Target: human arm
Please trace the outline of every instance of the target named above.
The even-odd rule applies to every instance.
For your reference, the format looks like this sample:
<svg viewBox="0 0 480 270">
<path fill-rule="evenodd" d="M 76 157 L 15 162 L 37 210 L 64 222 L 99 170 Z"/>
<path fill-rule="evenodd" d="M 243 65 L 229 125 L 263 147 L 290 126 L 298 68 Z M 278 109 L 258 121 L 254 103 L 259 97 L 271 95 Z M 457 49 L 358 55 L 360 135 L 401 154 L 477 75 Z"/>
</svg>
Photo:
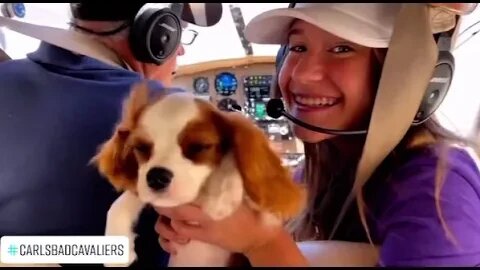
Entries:
<svg viewBox="0 0 480 270">
<path fill-rule="evenodd" d="M 376 265 L 378 252 L 371 244 L 336 241 L 315 241 L 296 243 L 288 233 L 281 229 L 273 231 L 263 227 L 257 220 L 253 219 L 249 210 L 243 208 L 233 214 L 233 216 L 222 221 L 217 221 L 209 225 L 204 219 L 209 219 L 191 206 L 182 206 L 175 209 L 165 209 L 159 210 L 175 220 L 170 227 L 170 221 L 163 217 L 157 223 L 156 229 L 161 237 L 160 241 L 164 249 L 173 254 L 176 252 L 174 246 L 170 241 L 180 244 L 186 244 L 189 238 L 210 242 L 218 245 L 222 245 L 230 251 L 243 253 L 253 266 L 372 266 Z M 178 220 L 195 220 L 203 224 L 207 223 L 206 228 L 201 228 L 184 225 Z"/>
<path fill-rule="evenodd" d="M 161 238 L 160 242 L 163 248 L 174 255 L 177 251 L 169 240 L 181 244 L 187 243 L 189 239 L 193 239 L 219 246 L 233 253 L 240 253 L 249 259 L 251 265 L 256 266 L 295 266 L 306 266 L 306 261 L 299 251 L 291 236 L 286 233 L 281 226 L 269 226 L 264 224 L 259 216 L 259 213 L 243 205 L 230 216 L 221 220 L 213 220 L 197 207 L 193 205 L 183 205 L 179 207 L 156 209 L 162 217 L 157 224 L 156 229 Z"/>
</svg>

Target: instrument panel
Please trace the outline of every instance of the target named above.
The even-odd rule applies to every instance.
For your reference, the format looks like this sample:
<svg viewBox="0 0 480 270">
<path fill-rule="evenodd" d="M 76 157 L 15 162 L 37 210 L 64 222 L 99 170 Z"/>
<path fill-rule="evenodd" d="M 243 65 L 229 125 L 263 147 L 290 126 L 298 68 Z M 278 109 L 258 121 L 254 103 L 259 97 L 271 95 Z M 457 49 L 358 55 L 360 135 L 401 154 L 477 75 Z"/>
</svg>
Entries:
<svg viewBox="0 0 480 270">
<path fill-rule="evenodd" d="M 201 95 L 208 95 L 210 86 L 209 81 L 207 77 L 198 77 L 194 79 L 193 84 L 193 88 L 195 93 Z"/>
<path fill-rule="evenodd" d="M 228 72 L 223 72 L 218 74 L 217 74 L 215 78 L 215 90 L 217 94 L 223 96 L 228 96 L 234 95 L 238 87 L 238 82 L 237 78 L 234 73 Z"/>
<path fill-rule="evenodd" d="M 266 106 L 271 97 L 275 57 L 251 57 L 215 61 L 180 67 L 174 81 L 174 85 L 191 91 L 197 96 L 210 101 L 222 111 L 241 111 L 245 116 L 250 118 L 263 130 L 277 150 L 282 154 L 283 162 L 290 167 L 296 167 L 303 159 L 303 147 L 294 137 L 289 123 L 285 118 L 273 119 L 267 115 Z"/>
</svg>

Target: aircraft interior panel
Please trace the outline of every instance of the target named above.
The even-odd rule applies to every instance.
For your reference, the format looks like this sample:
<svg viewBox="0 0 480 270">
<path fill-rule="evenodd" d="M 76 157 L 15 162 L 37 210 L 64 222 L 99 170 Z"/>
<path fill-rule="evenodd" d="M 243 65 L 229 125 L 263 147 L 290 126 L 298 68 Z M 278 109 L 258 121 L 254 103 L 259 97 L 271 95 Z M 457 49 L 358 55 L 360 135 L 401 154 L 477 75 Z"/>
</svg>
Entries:
<svg viewBox="0 0 480 270">
<path fill-rule="evenodd" d="M 253 120 L 265 133 L 271 141 L 272 145 L 281 155 L 285 164 L 291 167 L 296 167 L 303 159 L 303 149 L 300 143 L 293 135 L 289 122 L 285 118 L 274 119 L 267 116 L 266 106 L 271 96 L 271 87 L 274 71 L 274 57 L 245 57 L 247 58 L 207 62 L 180 67 L 176 75 L 174 85 L 187 90 L 202 98 L 209 101 L 222 111 L 240 111 L 246 116 Z"/>
</svg>

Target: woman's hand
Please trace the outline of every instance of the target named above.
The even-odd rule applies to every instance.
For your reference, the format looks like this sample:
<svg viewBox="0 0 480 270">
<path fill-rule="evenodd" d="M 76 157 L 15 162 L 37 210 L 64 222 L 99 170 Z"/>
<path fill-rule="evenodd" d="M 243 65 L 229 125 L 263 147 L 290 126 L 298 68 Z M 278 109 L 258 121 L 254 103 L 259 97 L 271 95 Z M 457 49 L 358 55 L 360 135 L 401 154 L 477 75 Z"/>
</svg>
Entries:
<svg viewBox="0 0 480 270">
<path fill-rule="evenodd" d="M 184 244 L 193 239 L 219 246 L 231 252 L 238 253 L 245 253 L 258 248 L 266 244 L 275 238 L 282 229 L 279 225 L 278 227 L 267 226 L 262 223 L 260 214 L 243 205 L 231 215 L 225 219 L 216 221 L 212 219 L 202 211 L 199 207 L 189 204 L 171 208 L 156 208 L 161 217 L 157 222 L 156 229 L 160 236 L 160 244 L 166 251 L 175 254 L 176 250 L 172 242 L 180 244 Z"/>
<path fill-rule="evenodd" d="M 164 216 L 160 216 L 157 221 L 155 227 L 156 232 L 160 235 L 159 240 L 160 245 L 162 249 L 171 254 L 175 255 L 176 253 L 175 245 L 172 243 L 183 244 L 187 244 L 190 240 L 187 238 L 183 238 L 177 234 L 171 226 L 171 222 L 170 218 Z"/>
</svg>

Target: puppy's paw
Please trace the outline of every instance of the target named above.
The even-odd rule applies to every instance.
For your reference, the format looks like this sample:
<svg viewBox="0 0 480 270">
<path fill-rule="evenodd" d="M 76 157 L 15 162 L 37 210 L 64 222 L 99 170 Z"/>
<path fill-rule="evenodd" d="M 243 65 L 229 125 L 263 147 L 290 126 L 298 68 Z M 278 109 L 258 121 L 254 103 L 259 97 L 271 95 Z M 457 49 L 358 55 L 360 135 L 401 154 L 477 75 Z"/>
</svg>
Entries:
<svg viewBox="0 0 480 270">
<path fill-rule="evenodd" d="M 126 263 L 114 264 L 105 264 L 106 267 L 123 267 L 130 266 L 137 259 L 137 255 L 135 252 L 135 243 L 136 235 L 134 231 L 134 226 L 144 205 L 136 196 L 127 191 L 120 196 L 113 204 L 109 210 L 107 215 L 106 230 L 105 234 L 113 236 L 125 236 L 129 239 L 128 256 L 128 260 Z"/>
</svg>

